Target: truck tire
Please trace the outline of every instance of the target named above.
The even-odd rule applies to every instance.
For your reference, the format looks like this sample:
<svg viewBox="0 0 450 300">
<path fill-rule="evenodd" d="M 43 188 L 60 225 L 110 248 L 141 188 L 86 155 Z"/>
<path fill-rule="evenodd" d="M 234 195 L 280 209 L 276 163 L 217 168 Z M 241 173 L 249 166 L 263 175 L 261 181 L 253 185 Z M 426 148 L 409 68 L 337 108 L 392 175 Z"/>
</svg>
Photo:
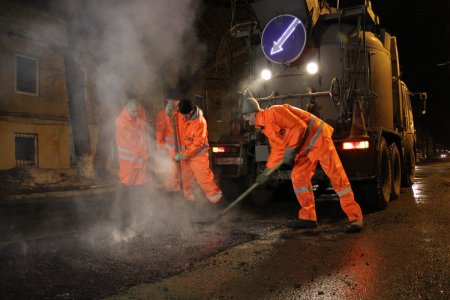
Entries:
<svg viewBox="0 0 450 300">
<path fill-rule="evenodd" d="M 389 152 L 391 160 L 392 178 L 391 191 L 390 196 L 390 200 L 393 200 L 398 199 L 401 189 L 401 171 L 402 167 L 400 155 L 397 145 L 394 143 L 392 143 L 389 148 Z"/>
<path fill-rule="evenodd" d="M 380 141 L 380 145 L 378 150 L 377 165 L 377 173 L 375 179 L 373 180 L 361 182 L 354 182 L 353 187 L 356 198 L 364 209 L 369 211 L 374 210 L 382 210 L 386 208 L 390 199 L 392 182 L 391 160 L 385 139 L 382 137 Z"/>
<path fill-rule="evenodd" d="M 404 158 L 403 166 L 402 186 L 403 187 L 407 188 L 411 187 L 415 180 L 415 151 L 410 151 L 409 153 L 409 157 Z"/>
</svg>

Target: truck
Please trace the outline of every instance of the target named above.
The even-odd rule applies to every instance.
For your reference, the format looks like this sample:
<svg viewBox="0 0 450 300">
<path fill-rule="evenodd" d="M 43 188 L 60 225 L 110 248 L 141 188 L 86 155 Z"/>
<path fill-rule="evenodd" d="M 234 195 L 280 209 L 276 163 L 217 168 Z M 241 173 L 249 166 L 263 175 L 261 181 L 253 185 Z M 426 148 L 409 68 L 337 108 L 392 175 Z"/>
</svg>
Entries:
<svg viewBox="0 0 450 300">
<path fill-rule="evenodd" d="M 250 97 L 257 99 L 262 108 L 287 103 L 312 113 L 334 127 L 333 140 L 357 200 L 364 209 L 385 209 L 390 201 L 399 197 L 401 187 L 411 187 L 414 181 L 416 157 L 416 144 L 413 113 L 411 98 L 417 94 L 424 101 L 427 93 L 411 93 L 401 78 L 399 54 L 396 37 L 380 26 L 379 17 L 374 13 L 370 1 L 347 1 L 345 5 L 333 4 L 326 1 L 262 1 L 251 3 L 261 30 L 252 29 L 249 35 L 258 35 L 260 42 L 249 59 L 255 74 L 261 73 L 266 78 L 246 81 L 238 93 L 237 101 L 241 104 L 243 99 Z M 230 134 L 211 144 L 211 157 L 212 167 L 227 192 L 237 194 L 249 186 L 264 169 L 270 148 L 267 141 L 261 132 L 244 124 L 237 119 L 231 122 Z M 290 169 L 286 165 L 276 172 L 268 183 L 252 192 L 251 199 L 262 206 L 271 200 L 278 189 L 290 180 Z M 319 165 L 313 177 L 313 189 L 316 197 L 333 192 L 326 176 Z"/>
</svg>

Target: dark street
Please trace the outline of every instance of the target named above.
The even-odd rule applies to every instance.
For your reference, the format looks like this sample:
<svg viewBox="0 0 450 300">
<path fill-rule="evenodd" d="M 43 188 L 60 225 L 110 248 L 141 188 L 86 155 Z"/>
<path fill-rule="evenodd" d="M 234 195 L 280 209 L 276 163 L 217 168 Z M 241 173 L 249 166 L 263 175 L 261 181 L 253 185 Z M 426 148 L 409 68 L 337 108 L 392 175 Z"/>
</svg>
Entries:
<svg viewBox="0 0 450 300">
<path fill-rule="evenodd" d="M 2 299 L 32 299 L 45 298 L 74 299 L 111 298 L 118 299 L 354 299 L 447 299 L 450 291 L 449 237 L 446 233 L 449 223 L 450 162 L 434 162 L 417 166 L 416 181 L 412 189 L 403 189 L 399 199 L 391 203 L 386 210 L 365 214 L 365 228 L 362 233 L 348 234 L 343 231 L 345 220 L 338 203 L 329 197 L 318 201 L 319 228 L 307 231 L 285 228 L 286 220 L 294 217 L 298 206 L 289 193 L 277 193 L 279 198 L 267 207 L 258 208 L 245 203 L 234 209 L 217 223 L 210 225 L 198 224 L 198 219 L 218 212 L 205 204 L 192 208 L 180 202 L 172 205 L 154 200 L 147 222 L 136 224 L 132 233 L 120 235 L 110 220 L 111 195 L 99 194 L 83 199 L 70 198 L 23 200 L 23 204 L 2 201 L 0 278 Z"/>
<path fill-rule="evenodd" d="M 431 5 L 423 1 L 245 0 L 115 0 L 101 1 L 12 0 L 0 1 L 0 299 L 358 299 L 450 299 L 450 128 L 448 123 L 450 71 L 450 1 L 436 1 Z"/>
</svg>

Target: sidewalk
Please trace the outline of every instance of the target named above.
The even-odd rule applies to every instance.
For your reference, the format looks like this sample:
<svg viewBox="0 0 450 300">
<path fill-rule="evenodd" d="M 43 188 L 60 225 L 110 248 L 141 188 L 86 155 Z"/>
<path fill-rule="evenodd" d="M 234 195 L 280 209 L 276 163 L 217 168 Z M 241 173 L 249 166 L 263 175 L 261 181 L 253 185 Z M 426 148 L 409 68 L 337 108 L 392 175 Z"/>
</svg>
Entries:
<svg viewBox="0 0 450 300">
<path fill-rule="evenodd" d="M 0 170 L 0 204 L 19 204 L 26 200 L 39 199 L 65 198 L 92 195 L 108 192 L 115 188 L 118 182 L 116 177 L 112 175 L 106 176 L 100 176 L 94 179 L 86 179 L 79 177 L 76 168 L 62 169 L 21 168 L 18 167 L 5 170 Z"/>
<path fill-rule="evenodd" d="M 111 181 L 92 185 L 84 185 L 80 184 L 76 185 L 61 187 L 57 187 L 47 188 L 43 187 L 32 189 L 26 189 L 15 191 L 5 195 L 0 195 L 0 204 L 16 204 L 19 202 L 27 202 L 27 200 L 34 200 L 46 198 L 65 198 L 82 196 L 86 196 L 97 195 L 110 192 L 114 192 L 118 182 Z"/>
</svg>

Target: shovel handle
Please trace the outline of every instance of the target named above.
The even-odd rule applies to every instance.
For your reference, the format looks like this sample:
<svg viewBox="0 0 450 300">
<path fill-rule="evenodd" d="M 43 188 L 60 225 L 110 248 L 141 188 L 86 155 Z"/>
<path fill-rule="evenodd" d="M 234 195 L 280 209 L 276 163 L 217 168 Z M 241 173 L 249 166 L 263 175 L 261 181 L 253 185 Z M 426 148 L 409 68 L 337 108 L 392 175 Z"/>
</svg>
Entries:
<svg viewBox="0 0 450 300">
<path fill-rule="evenodd" d="M 255 182 L 245 191 L 237 198 L 218 214 L 217 220 L 221 218 L 224 215 L 232 208 L 241 201 L 256 188 L 260 185 L 259 183 Z M 272 168 L 267 171 L 266 175 L 269 176 L 277 170 L 279 169 L 279 168 L 283 163 L 283 161 L 280 161 L 279 163 Z"/>
<path fill-rule="evenodd" d="M 174 140 L 175 152 L 178 153 L 179 151 L 179 144 L 177 126 L 173 109 L 170 114 L 171 122 L 174 134 Z M 180 191 L 181 196 L 183 196 L 183 184 L 181 166 L 181 162 L 179 161 L 176 162 L 177 166 L 179 179 Z"/>
</svg>

